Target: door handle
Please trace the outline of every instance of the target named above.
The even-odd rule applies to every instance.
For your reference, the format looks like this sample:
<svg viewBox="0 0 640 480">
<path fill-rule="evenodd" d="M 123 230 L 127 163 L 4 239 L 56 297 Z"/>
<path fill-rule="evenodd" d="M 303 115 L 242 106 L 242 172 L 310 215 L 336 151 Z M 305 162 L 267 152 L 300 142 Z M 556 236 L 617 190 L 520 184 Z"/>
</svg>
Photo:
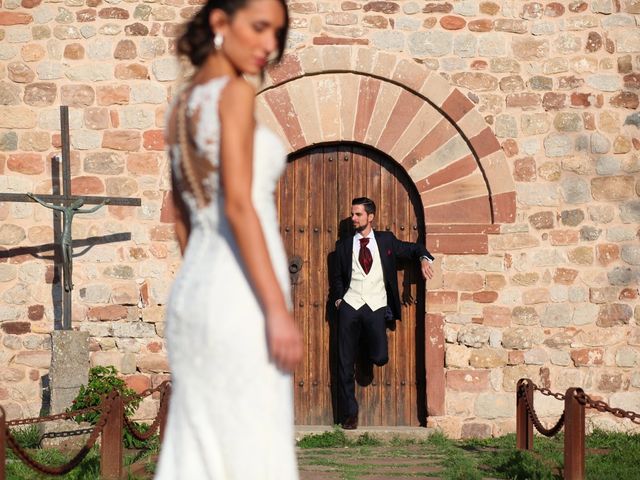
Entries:
<svg viewBox="0 0 640 480">
<path fill-rule="evenodd" d="M 301 257 L 297 255 L 293 255 L 289 260 L 289 269 L 291 284 L 293 285 L 297 284 L 299 278 L 299 274 L 302 269 L 303 265 L 303 261 Z"/>
</svg>

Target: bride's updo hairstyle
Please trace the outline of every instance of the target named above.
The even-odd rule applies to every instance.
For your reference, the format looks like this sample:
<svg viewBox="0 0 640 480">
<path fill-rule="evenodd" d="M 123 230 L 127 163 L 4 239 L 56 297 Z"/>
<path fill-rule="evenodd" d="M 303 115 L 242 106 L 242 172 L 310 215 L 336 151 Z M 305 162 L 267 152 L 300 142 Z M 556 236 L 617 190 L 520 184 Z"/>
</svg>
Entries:
<svg viewBox="0 0 640 480">
<path fill-rule="evenodd" d="M 213 43 L 214 33 L 209 22 L 210 15 L 213 10 L 219 9 L 225 12 L 231 20 L 236 12 L 246 7 L 252 0 L 209 0 L 187 24 L 184 32 L 179 39 L 177 45 L 177 54 L 187 56 L 193 66 L 198 67 L 202 65 L 213 49 Z M 284 28 L 279 32 L 278 39 L 278 51 L 274 61 L 277 62 L 281 59 L 284 52 L 289 25 L 289 18 L 287 6 L 285 0 L 277 0 L 283 7 L 285 17 Z"/>
</svg>

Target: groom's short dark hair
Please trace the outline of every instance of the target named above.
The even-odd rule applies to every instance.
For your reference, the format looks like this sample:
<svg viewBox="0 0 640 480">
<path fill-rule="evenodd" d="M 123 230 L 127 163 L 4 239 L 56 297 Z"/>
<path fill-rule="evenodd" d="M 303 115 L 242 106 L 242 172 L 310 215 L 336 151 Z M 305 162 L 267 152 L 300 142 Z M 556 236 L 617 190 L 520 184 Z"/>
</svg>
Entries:
<svg viewBox="0 0 640 480">
<path fill-rule="evenodd" d="M 357 197 L 352 200 L 352 206 L 355 205 L 363 205 L 365 210 L 367 214 L 375 214 L 376 212 L 376 206 L 374 201 L 366 197 Z"/>
</svg>

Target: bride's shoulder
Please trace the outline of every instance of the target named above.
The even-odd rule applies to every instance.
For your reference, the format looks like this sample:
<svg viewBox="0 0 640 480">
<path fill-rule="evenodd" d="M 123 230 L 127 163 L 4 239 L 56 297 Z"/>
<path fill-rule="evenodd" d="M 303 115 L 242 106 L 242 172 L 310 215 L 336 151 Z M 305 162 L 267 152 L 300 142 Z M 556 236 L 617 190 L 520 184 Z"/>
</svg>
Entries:
<svg viewBox="0 0 640 480">
<path fill-rule="evenodd" d="M 256 92 L 255 87 L 241 77 L 230 79 L 223 88 L 220 100 L 221 107 L 224 105 L 232 106 L 253 105 Z"/>
</svg>

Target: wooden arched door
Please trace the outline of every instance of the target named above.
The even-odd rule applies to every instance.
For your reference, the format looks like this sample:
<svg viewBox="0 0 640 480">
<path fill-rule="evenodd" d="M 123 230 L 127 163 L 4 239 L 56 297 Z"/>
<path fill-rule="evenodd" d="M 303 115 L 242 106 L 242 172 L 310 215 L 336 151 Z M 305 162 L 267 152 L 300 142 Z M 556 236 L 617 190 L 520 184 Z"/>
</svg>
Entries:
<svg viewBox="0 0 640 480">
<path fill-rule="evenodd" d="M 424 242 L 425 229 L 420 198 L 406 172 L 393 161 L 377 151 L 357 145 L 340 144 L 315 147 L 293 155 L 279 184 L 277 194 L 281 229 L 292 272 L 294 311 L 296 321 L 304 334 L 305 350 L 304 360 L 294 373 L 295 422 L 301 425 L 327 425 L 335 422 L 335 392 L 332 385 L 336 370 L 336 344 L 335 312 L 328 300 L 331 257 L 339 234 L 352 234 L 349 219 L 352 197 L 367 196 L 373 199 L 378 207 L 374 228 L 391 230 L 402 240 Z M 424 281 L 420 277 L 417 265 L 412 264 L 399 271 L 399 287 L 404 301 L 402 321 L 397 323 L 395 330 L 388 330 L 390 361 L 384 368 L 374 367 L 374 381 L 367 387 L 356 386 L 361 425 L 419 425 L 425 423 Z"/>
</svg>

